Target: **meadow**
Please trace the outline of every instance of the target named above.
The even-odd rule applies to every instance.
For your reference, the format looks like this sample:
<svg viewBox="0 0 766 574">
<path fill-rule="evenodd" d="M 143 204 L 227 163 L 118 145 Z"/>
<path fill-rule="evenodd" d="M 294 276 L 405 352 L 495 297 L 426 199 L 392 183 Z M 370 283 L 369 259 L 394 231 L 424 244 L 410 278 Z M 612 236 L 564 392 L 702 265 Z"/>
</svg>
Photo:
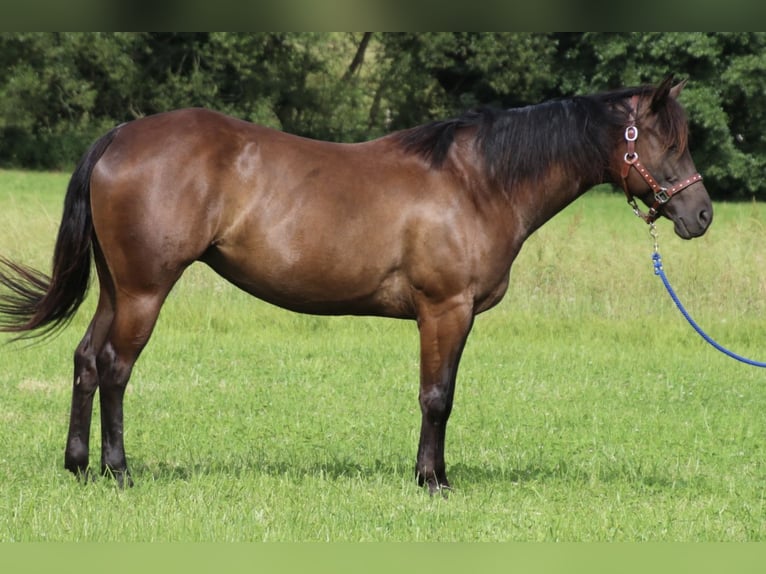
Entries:
<svg viewBox="0 0 766 574">
<path fill-rule="evenodd" d="M 317 317 L 289 313 L 247 296 L 199 264 L 190 268 L 171 294 L 150 343 L 135 368 L 126 399 L 126 448 L 136 486 L 122 491 L 105 477 L 84 485 L 63 469 L 63 451 L 68 421 L 73 350 L 83 333 L 95 303 L 96 285 L 72 324 L 57 337 L 32 345 L 0 339 L 0 541 L 763 541 L 766 537 L 766 373 L 719 354 L 696 335 L 676 309 L 651 269 L 652 244 L 645 224 L 633 216 L 621 195 L 594 189 L 551 221 L 528 241 L 512 269 L 510 290 L 500 306 L 478 317 L 463 357 L 447 440 L 446 460 L 454 490 L 446 499 L 417 488 L 413 473 L 419 426 L 417 329 L 413 322 L 377 318 Z M 766 361 L 766 205 L 717 202 L 713 225 L 705 236 L 687 243 L 675 237 L 667 220 L 659 222 L 659 242 L 667 275 L 694 318 L 719 342 L 744 355 Z M 48 270 L 68 174 L 0 171 L 0 254 Z M 98 465 L 100 438 L 97 404 L 92 431 L 92 464 Z"/>
</svg>

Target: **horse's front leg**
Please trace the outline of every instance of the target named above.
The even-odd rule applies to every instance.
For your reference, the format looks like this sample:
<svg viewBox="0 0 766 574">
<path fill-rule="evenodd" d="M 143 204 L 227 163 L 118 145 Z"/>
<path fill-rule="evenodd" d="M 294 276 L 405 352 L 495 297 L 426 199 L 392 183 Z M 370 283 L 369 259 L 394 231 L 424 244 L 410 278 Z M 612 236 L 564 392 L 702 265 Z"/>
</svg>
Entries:
<svg viewBox="0 0 766 574">
<path fill-rule="evenodd" d="M 416 475 L 419 485 L 427 485 L 430 493 L 449 488 L 444 458 L 446 425 L 452 408 L 456 377 L 461 354 L 473 322 L 473 306 L 467 297 L 460 296 L 438 304 L 422 305 L 417 319 L 420 333 L 420 385 L 419 400 L 422 416 L 421 429 L 416 466 Z"/>
</svg>

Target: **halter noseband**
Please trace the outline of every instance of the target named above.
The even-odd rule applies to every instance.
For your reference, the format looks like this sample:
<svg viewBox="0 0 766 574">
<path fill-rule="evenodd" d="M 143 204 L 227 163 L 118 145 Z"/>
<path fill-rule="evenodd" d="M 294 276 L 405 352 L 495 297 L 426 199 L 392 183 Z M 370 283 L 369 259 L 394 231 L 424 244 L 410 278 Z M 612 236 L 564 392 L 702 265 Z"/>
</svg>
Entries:
<svg viewBox="0 0 766 574">
<path fill-rule="evenodd" d="M 660 217 L 659 209 L 676 194 L 693 184 L 702 180 L 702 176 L 697 172 L 670 188 L 662 187 L 639 160 L 638 154 L 635 150 L 635 143 L 638 137 L 638 130 L 636 123 L 638 96 L 632 96 L 631 101 L 631 107 L 628 126 L 626 127 L 624 136 L 627 144 L 627 149 L 621 171 L 622 184 L 627 198 L 636 215 L 642 218 L 645 222 L 651 224 Z M 635 168 L 641 176 L 653 191 L 655 201 L 646 214 L 640 211 L 633 195 L 628 188 L 627 179 L 631 168 Z"/>
</svg>

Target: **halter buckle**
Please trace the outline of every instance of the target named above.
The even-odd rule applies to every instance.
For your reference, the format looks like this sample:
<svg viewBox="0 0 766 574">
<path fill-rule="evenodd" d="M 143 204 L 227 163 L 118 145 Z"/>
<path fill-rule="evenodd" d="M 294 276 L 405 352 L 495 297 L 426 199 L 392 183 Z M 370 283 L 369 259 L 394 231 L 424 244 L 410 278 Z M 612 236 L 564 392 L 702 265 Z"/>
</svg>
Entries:
<svg viewBox="0 0 766 574">
<path fill-rule="evenodd" d="M 670 194 L 668 194 L 667 189 L 663 187 L 656 191 L 654 195 L 655 199 L 659 204 L 663 204 L 667 203 L 670 199 Z"/>
<path fill-rule="evenodd" d="M 625 140 L 629 142 L 635 142 L 638 137 L 638 128 L 634 125 L 629 125 L 625 130 Z"/>
</svg>

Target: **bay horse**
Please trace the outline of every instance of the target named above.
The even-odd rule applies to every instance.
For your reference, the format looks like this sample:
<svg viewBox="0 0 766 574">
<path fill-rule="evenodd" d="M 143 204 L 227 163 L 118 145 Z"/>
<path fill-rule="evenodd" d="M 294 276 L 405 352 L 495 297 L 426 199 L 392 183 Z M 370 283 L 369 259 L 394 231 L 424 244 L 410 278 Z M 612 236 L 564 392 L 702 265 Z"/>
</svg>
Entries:
<svg viewBox="0 0 766 574">
<path fill-rule="evenodd" d="M 167 294 L 189 265 L 200 260 L 242 290 L 271 303 L 296 312 L 331 315 L 369 315 L 416 320 L 419 331 L 421 429 L 415 467 L 416 480 L 432 493 L 449 487 L 444 458 L 446 424 L 451 413 L 459 360 L 476 315 L 497 305 L 507 290 L 511 265 L 527 237 L 589 188 L 607 181 L 621 186 L 636 209 L 635 196 L 651 208 L 645 218 L 669 217 L 678 236 L 688 239 L 704 234 L 712 219 L 712 204 L 689 153 L 687 119 L 677 97 L 683 88 L 669 77 L 658 86 L 642 86 L 556 100 L 510 110 L 480 109 L 361 143 L 343 144 L 305 139 L 203 109 L 184 109 L 149 116 L 117 126 L 94 143 L 79 162 L 68 185 L 50 276 L 5 258 L 0 259 L 0 329 L 21 338 L 50 333 L 66 325 L 86 296 L 92 260 L 101 286 L 96 311 L 75 353 L 70 421 L 65 451 L 65 468 L 80 476 L 88 476 L 92 404 L 98 389 L 101 408 L 101 471 L 124 485 L 132 485 L 123 443 L 123 399 L 131 370 L 150 337 Z"/>
</svg>

